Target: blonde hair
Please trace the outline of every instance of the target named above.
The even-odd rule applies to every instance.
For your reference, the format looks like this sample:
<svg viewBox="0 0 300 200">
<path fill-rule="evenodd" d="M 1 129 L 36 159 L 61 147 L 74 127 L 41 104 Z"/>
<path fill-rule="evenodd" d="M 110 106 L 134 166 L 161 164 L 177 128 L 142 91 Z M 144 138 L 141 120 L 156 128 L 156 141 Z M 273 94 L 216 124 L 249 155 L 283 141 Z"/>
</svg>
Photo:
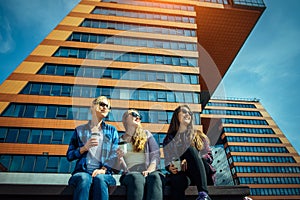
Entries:
<svg viewBox="0 0 300 200">
<path fill-rule="evenodd" d="M 96 105 L 102 102 L 104 101 L 102 100 L 107 100 L 109 108 L 107 109 L 110 109 L 111 105 L 110 101 L 109 100 L 106 96 L 100 96 L 96 98 L 92 101 L 93 106 L 94 105 Z"/>
<path fill-rule="evenodd" d="M 133 135 L 132 136 L 132 143 L 135 152 L 139 152 L 143 150 L 144 150 L 146 142 L 147 142 L 147 135 L 144 129 L 143 129 L 141 124 L 138 124 L 138 125 Z M 129 110 L 123 114 L 122 121 L 125 128 L 125 132 L 128 128 L 128 126 L 126 122 L 127 121 L 127 117 L 133 112 L 139 113 L 136 110 L 132 109 Z"/>
<path fill-rule="evenodd" d="M 196 130 L 195 132 L 194 130 L 194 136 L 192 142 L 192 146 L 193 146 L 199 151 L 203 149 L 204 147 L 204 140 L 208 141 L 209 143 L 209 140 L 207 136 L 201 131 L 200 130 Z"/>
</svg>

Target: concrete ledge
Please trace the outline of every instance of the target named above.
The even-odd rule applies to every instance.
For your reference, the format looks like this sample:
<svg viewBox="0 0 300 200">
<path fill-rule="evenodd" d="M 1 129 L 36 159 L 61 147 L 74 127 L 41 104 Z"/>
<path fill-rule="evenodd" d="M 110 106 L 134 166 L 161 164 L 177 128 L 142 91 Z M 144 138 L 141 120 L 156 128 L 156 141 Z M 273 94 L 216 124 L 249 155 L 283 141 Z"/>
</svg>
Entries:
<svg viewBox="0 0 300 200">
<path fill-rule="evenodd" d="M 63 200 L 72 200 L 72 194 L 73 190 L 71 187 L 64 185 L 50 185 L 16 184 L 0 184 L 0 199 L 11 200 L 35 200 L 39 199 L 48 200 L 56 200 L 54 199 Z M 248 186 L 209 186 L 208 188 L 210 196 L 214 200 L 242 200 L 244 196 L 249 195 L 250 191 Z M 123 186 L 115 186 L 110 188 L 110 199 L 113 200 L 125 199 L 126 192 L 126 188 Z M 195 186 L 190 186 L 186 191 L 187 199 L 192 199 L 194 200 L 197 196 L 197 190 Z M 170 193 L 170 188 L 166 187 L 164 191 L 164 199 L 168 200 Z"/>
</svg>

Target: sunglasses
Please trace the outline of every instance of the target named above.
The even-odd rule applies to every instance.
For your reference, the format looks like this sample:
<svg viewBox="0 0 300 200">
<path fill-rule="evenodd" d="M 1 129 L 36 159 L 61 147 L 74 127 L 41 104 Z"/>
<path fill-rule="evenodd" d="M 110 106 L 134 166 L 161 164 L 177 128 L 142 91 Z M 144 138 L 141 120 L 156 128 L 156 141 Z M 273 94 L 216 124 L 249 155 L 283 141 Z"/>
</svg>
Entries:
<svg viewBox="0 0 300 200">
<path fill-rule="evenodd" d="M 142 116 L 135 112 L 133 112 L 129 113 L 129 114 L 136 118 L 140 118 L 138 119 L 142 120 Z"/>
<path fill-rule="evenodd" d="M 184 114 L 189 114 L 191 117 L 193 113 L 190 111 L 185 109 L 181 109 L 181 112 Z"/>
<path fill-rule="evenodd" d="M 100 102 L 99 105 L 100 106 L 104 108 L 105 107 L 108 109 L 110 109 L 110 106 L 107 104 L 103 102 Z"/>
</svg>

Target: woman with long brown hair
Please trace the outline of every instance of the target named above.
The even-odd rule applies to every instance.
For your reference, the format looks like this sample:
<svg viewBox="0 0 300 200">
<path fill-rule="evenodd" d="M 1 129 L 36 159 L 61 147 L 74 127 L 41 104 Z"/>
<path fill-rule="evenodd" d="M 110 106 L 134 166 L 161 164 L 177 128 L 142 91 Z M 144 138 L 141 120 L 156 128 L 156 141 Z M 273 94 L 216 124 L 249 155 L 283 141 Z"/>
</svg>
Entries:
<svg viewBox="0 0 300 200">
<path fill-rule="evenodd" d="M 196 185 L 198 190 L 198 196 L 197 200 L 210 200 L 210 197 L 208 195 L 206 173 L 205 168 L 203 161 L 199 155 L 199 151 L 203 149 L 205 143 L 203 141 L 208 138 L 198 130 L 194 130 L 193 121 L 193 113 L 187 105 L 183 105 L 176 108 L 173 114 L 169 128 L 166 136 L 163 143 L 164 149 L 164 154 L 166 169 L 170 174 L 167 180 L 167 184 L 169 183 L 171 187 L 171 191 L 172 199 L 177 200 L 181 200 L 185 199 L 185 189 L 191 184 Z"/>
</svg>

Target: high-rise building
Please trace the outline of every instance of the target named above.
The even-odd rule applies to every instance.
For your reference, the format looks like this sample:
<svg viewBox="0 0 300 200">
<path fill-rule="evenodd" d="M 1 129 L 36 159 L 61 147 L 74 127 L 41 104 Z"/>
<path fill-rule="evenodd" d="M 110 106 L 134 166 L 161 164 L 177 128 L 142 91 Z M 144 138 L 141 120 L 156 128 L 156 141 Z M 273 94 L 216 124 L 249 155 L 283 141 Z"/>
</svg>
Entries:
<svg viewBox="0 0 300 200">
<path fill-rule="evenodd" d="M 89 107 L 93 98 L 102 95 L 111 98 L 112 110 L 106 121 L 115 126 L 122 133 L 121 117 L 124 111 L 130 108 L 138 109 L 143 118 L 144 127 L 153 133 L 160 143 L 166 132 L 174 109 L 180 104 L 189 104 L 195 115 L 195 125 L 201 130 L 200 113 L 233 61 L 265 9 L 264 0 L 154 0 L 150 1 L 140 0 L 82 0 L 47 36 L 0 86 L 0 156 L 1 176 L 12 174 L 21 178 L 28 177 L 28 173 L 35 173 L 39 176 L 47 173 L 68 174 L 72 171 L 74 163 L 70 163 L 66 160 L 65 155 L 70 137 L 75 127 L 89 119 Z"/>
<path fill-rule="evenodd" d="M 201 115 L 202 124 L 204 129 L 216 145 L 214 152 L 215 159 L 213 163 L 217 170 L 217 176 L 218 184 L 222 185 L 223 182 L 227 185 L 228 177 L 232 177 L 233 181 L 235 185 L 249 185 L 252 199 L 300 199 L 300 157 L 289 141 L 257 99 L 235 99 L 231 98 L 226 100 L 218 99 L 211 99 L 206 106 Z M 226 156 L 223 156 L 225 150 Z M 228 173 L 228 164 L 230 170 Z"/>
</svg>

